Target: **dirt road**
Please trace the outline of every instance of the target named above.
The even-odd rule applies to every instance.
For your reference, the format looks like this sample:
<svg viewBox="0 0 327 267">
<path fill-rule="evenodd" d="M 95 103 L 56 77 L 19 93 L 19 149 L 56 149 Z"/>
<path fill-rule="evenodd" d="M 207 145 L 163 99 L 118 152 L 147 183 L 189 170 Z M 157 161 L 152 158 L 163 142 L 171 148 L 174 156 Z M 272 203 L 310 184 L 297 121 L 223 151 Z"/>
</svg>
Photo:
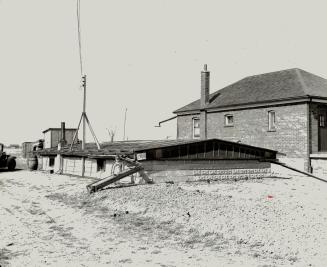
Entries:
<svg viewBox="0 0 327 267">
<path fill-rule="evenodd" d="M 18 171 L 16 172 L 0 172 L 0 262 L 1 266 L 143 266 L 275 266 L 283 265 L 308 266 L 321 266 L 327 259 L 327 204 L 326 184 L 298 177 L 291 179 L 271 179 L 232 183 L 161 184 L 127 187 L 105 190 L 89 196 L 84 187 L 92 180 L 36 172 Z"/>
</svg>

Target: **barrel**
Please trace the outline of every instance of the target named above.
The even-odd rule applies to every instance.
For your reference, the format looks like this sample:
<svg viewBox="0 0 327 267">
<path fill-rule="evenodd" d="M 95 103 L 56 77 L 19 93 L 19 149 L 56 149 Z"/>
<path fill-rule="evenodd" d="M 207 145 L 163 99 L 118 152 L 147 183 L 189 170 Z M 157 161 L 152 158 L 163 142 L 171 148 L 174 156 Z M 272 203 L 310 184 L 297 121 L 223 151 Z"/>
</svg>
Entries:
<svg viewBox="0 0 327 267">
<path fill-rule="evenodd" d="M 36 155 L 33 156 L 33 155 L 29 157 L 27 161 L 28 169 L 32 171 L 35 170 L 37 170 L 38 164 L 38 160 Z"/>
</svg>

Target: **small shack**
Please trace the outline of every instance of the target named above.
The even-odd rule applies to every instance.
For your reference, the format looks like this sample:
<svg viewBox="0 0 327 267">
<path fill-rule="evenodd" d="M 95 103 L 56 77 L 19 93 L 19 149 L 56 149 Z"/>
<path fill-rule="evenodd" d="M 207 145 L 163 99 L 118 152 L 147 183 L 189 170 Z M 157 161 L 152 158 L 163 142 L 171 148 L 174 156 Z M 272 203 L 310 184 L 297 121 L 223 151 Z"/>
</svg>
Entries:
<svg viewBox="0 0 327 267">
<path fill-rule="evenodd" d="M 66 145 L 67 144 L 71 144 L 73 141 L 75 133 L 76 133 L 75 140 L 74 142 L 78 142 L 78 133 L 76 128 L 65 128 L 65 123 L 61 121 L 61 128 L 49 128 L 43 131 L 44 137 L 44 148 L 56 148 L 61 141 L 64 140 Z"/>
<path fill-rule="evenodd" d="M 69 146 L 62 147 L 59 151 L 57 148 L 48 148 L 38 152 L 39 155 L 42 159 L 43 170 L 64 174 L 91 177 L 102 179 L 111 175 L 116 172 L 117 164 L 116 163 L 117 156 L 123 156 L 140 163 L 143 167 L 144 171 L 154 182 L 211 180 L 228 179 L 245 179 L 258 178 L 269 176 L 271 171 L 271 165 L 269 161 L 276 159 L 277 151 L 218 139 L 196 140 L 168 140 L 134 141 L 124 141 L 101 144 L 101 149 L 97 149 L 96 143 L 87 143 L 84 150 L 81 149 L 81 144 L 74 144 L 71 150 Z M 84 170 L 82 168 L 82 160 L 86 160 Z"/>
</svg>

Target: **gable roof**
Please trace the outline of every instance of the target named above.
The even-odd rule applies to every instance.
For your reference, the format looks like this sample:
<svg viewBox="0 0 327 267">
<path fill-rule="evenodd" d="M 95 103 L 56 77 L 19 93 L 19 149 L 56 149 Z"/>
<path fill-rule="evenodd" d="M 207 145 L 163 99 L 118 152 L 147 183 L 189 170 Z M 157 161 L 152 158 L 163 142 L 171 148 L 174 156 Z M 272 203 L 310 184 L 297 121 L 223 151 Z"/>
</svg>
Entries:
<svg viewBox="0 0 327 267">
<path fill-rule="evenodd" d="M 211 94 L 209 98 L 209 104 L 207 104 L 206 109 L 233 106 L 239 106 L 247 104 L 253 104 L 263 102 L 271 102 L 281 100 L 287 100 L 295 98 L 308 97 L 320 97 L 327 98 L 327 80 L 313 74 L 300 69 L 294 68 L 295 69 L 290 69 L 267 73 L 246 77 Z M 176 113 L 196 110 L 200 110 L 200 99 L 199 99 L 173 112 Z"/>
</svg>

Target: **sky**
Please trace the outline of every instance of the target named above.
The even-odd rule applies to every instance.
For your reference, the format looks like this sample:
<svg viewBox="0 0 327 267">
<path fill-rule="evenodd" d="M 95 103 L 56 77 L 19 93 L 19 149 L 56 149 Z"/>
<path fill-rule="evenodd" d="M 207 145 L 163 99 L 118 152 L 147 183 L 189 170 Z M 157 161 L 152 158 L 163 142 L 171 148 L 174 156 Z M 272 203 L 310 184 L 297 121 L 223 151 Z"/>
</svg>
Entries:
<svg viewBox="0 0 327 267">
<path fill-rule="evenodd" d="M 84 72 L 87 76 L 87 97 L 86 112 L 100 142 L 109 141 L 108 129 L 116 131 L 115 140 L 123 140 L 124 113 L 127 107 L 126 136 L 129 140 L 176 138 L 176 119 L 157 127 L 158 122 L 174 116 L 173 111 L 199 98 L 200 94 L 200 73 L 206 63 L 211 73 L 211 93 L 247 76 L 296 67 L 327 78 L 327 2 L 311 0 L 238 0 L 197 0 L 125 0 L 115 1 L 101 0 L 93 1 L 81 0 L 81 35 Z M 43 138 L 42 130 L 52 127 L 60 127 L 60 122 L 65 121 L 68 128 L 77 127 L 82 110 L 83 92 L 80 88 L 81 80 L 77 33 L 76 0 L 0 0 L 0 142 L 6 144 L 18 144 Z M 88 132 L 86 141 L 92 141 L 92 135 Z"/>
</svg>

